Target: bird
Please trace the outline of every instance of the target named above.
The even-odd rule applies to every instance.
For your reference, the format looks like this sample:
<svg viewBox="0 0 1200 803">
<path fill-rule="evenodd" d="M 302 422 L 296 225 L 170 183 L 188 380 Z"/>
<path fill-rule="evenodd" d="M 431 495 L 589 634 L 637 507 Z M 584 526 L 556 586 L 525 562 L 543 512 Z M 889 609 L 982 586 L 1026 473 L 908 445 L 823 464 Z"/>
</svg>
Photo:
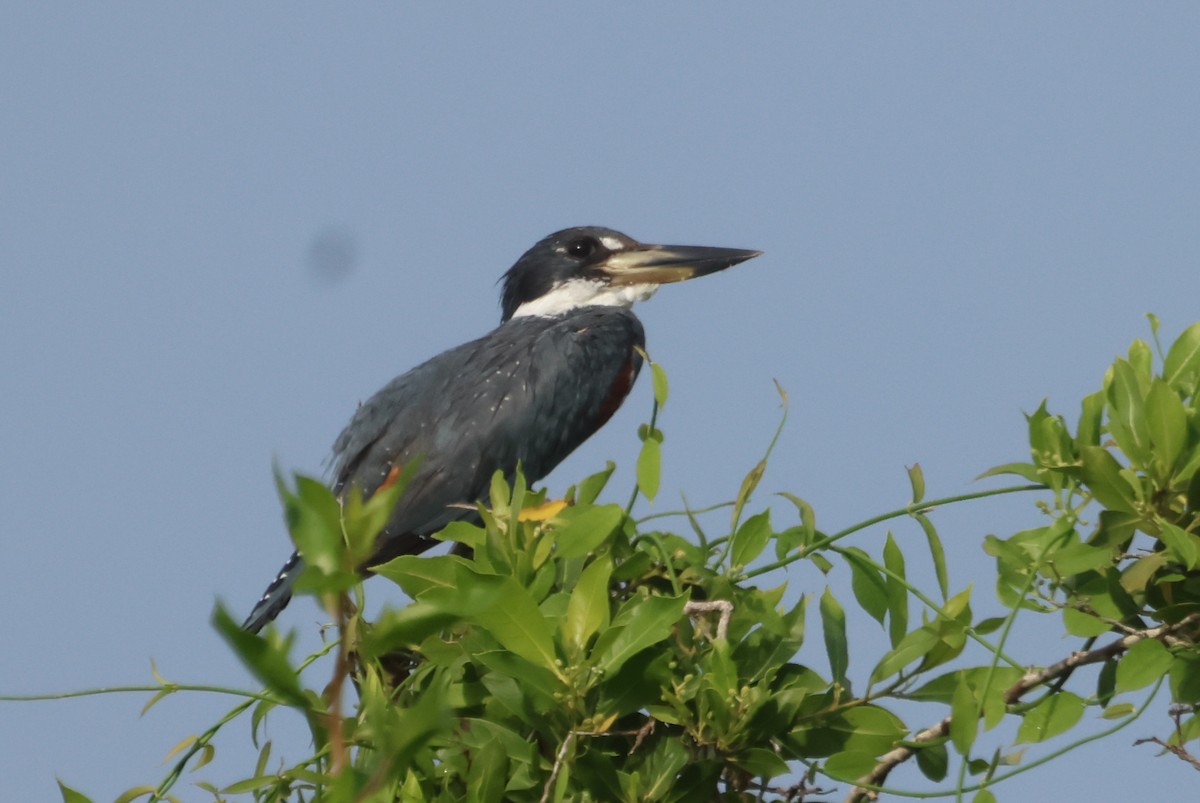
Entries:
<svg viewBox="0 0 1200 803">
<path fill-rule="evenodd" d="M 586 226 L 564 229 L 545 237 L 524 253 L 502 277 L 501 323 L 486 335 L 442 353 L 397 377 L 360 405 L 333 445 L 331 490 L 342 500 L 355 487 L 365 498 L 392 483 L 408 467 L 407 484 L 361 572 L 402 555 L 418 554 L 438 543 L 431 536 L 455 520 L 476 518 L 474 502 L 486 503 L 492 475 L 498 470 L 511 482 L 519 466 L 530 483 L 540 480 L 608 421 L 629 394 L 642 366 L 645 342 L 643 326 L 630 307 L 654 294 L 660 286 L 718 272 L 760 255 L 761 251 L 727 248 L 644 244 L 608 227 Z M 242 625 L 256 634 L 287 606 L 304 563 L 298 551 L 285 563 Z"/>
</svg>

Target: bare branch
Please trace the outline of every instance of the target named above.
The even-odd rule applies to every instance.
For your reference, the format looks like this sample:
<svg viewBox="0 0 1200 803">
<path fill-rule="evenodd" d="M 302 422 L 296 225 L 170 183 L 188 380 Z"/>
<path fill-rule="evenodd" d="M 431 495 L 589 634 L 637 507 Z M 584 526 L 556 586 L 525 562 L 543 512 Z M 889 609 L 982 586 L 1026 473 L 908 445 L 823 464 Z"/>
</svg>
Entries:
<svg viewBox="0 0 1200 803">
<path fill-rule="evenodd" d="M 1139 739 L 1134 742 L 1135 747 L 1136 746 L 1148 743 L 1153 743 L 1159 745 L 1166 751 L 1171 753 L 1182 760 L 1188 763 L 1195 769 L 1200 771 L 1200 760 L 1192 755 L 1180 745 L 1173 745 L 1166 742 L 1157 737 L 1150 737 L 1152 738 Z"/>
<path fill-rule="evenodd" d="M 573 731 L 568 733 L 558 751 L 552 771 L 543 789 L 543 793 L 540 799 L 540 803 L 547 803 L 550 799 L 553 788 L 564 762 L 569 749 L 577 734 Z"/>
<path fill-rule="evenodd" d="M 716 637 L 721 639 L 726 638 L 728 626 L 734 608 L 733 603 L 727 600 L 713 600 L 711 601 L 689 601 L 685 604 L 684 611 L 686 615 L 693 616 L 697 614 L 715 611 L 720 612 L 717 628 Z"/>
</svg>

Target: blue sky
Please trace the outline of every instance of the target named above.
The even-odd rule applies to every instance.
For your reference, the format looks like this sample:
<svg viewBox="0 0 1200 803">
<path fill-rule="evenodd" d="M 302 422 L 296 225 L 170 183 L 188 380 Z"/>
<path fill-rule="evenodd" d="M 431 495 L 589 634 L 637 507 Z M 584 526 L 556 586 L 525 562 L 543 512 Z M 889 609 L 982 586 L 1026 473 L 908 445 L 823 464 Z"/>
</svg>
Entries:
<svg viewBox="0 0 1200 803">
<path fill-rule="evenodd" d="M 1026 456 L 1022 415 L 1045 398 L 1068 416 L 1156 311 L 1168 339 L 1196 319 L 1200 239 L 1200 7 L 1184 3 L 885 4 L 537 3 L 449 8 L 443 4 L 78 4 L 8 3 L 0 37 L 0 490 L 6 646 L 0 653 L 0 691 L 30 693 L 149 681 L 149 658 L 173 681 L 251 684 L 207 624 L 215 598 L 246 612 L 289 550 L 271 480 L 271 462 L 315 474 L 353 407 L 398 372 L 495 325 L 499 275 L 540 236 L 567 225 L 605 224 L 647 241 L 758 248 L 766 255 L 731 271 L 664 291 L 640 309 L 652 354 L 671 374 L 662 496 L 647 512 L 729 498 L 771 437 L 780 413 L 773 378 L 790 392 L 791 414 L 763 488 L 803 495 L 831 530 L 906 502 L 905 466 L 920 461 L 934 497 L 968 491 L 982 469 Z M 165 750 L 216 720 L 229 701 L 200 695 L 168 700 L 139 720 L 143 698 L 134 696 L 0 706 L 0 773 L 11 800 L 56 800 L 55 774 L 101 800 L 162 776 Z M 1194 783 L 1192 769 L 1130 742 L 1169 729 L 1161 710 L 1117 736 L 999 789 L 1017 800 L 1059 784 L 1058 799 L 1123 799 Z M 978 610 L 995 606 L 981 539 L 1036 524 L 1032 497 L 938 514 L 957 589 L 974 582 Z M 553 492 L 613 459 L 630 468 L 650 401 L 645 380 L 615 419 L 546 481 Z M 244 729 L 237 725 L 218 745 L 217 778 L 243 770 Z M 1030 664 L 1061 659 L 1070 645 L 1053 629 L 1021 646 Z M 302 600 L 283 619 L 315 644 L 316 608 Z M 271 735 L 298 755 L 300 726 L 278 719 Z M 792 586 L 819 593 L 826 579 L 798 568 Z M 824 669 L 819 639 L 800 658 Z M 858 543 L 877 552 L 880 531 Z M 624 497 L 631 471 L 614 480 Z"/>
</svg>

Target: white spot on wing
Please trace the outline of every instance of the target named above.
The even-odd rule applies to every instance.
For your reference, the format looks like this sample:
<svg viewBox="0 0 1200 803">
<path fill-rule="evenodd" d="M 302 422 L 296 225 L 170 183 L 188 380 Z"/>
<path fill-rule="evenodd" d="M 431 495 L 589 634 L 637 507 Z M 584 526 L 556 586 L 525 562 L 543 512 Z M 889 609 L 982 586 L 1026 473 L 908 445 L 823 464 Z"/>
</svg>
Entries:
<svg viewBox="0 0 1200 803">
<path fill-rule="evenodd" d="M 552 317 L 587 306 L 609 306 L 630 307 L 633 303 L 649 298 L 659 287 L 654 284 L 640 284 L 615 287 L 603 282 L 585 279 L 572 279 L 557 285 L 541 297 L 521 304 L 513 314 L 513 318 L 528 316 Z"/>
</svg>

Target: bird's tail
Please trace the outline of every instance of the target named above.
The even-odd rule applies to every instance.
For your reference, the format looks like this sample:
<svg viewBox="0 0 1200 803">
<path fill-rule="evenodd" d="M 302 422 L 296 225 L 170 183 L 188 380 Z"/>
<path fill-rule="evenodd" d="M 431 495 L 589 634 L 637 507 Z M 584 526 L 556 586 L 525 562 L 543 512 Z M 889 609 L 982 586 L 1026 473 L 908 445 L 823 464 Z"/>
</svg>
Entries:
<svg viewBox="0 0 1200 803">
<path fill-rule="evenodd" d="M 268 587 L 241 627 L 252 633 L 257 633 L 286 607 L 292 596 L 292 587 L 304 565 L 299 552 L 294 552 Z"/>
</svg>

